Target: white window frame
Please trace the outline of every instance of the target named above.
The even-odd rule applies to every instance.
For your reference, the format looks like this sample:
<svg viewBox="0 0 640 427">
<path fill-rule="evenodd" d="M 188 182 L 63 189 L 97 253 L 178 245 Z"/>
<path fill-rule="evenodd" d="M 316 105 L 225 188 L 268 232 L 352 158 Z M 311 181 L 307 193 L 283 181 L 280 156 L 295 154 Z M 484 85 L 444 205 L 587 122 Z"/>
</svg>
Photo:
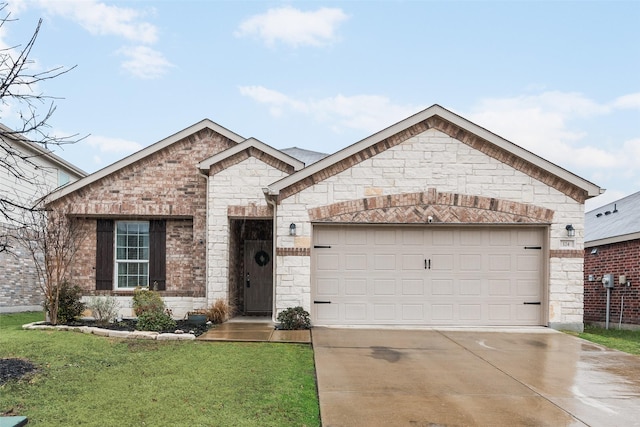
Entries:
<svg viewBox="0 0 640 427">
<path fill-rule="evenodd" d="M 149 229 L 150 225 L 149 221 L 134 221 L 128 220 L 126 221 L 115 221 L 114 246 L 114 289 L 119 290 L 134 290 L 137 286 L 148 287 L 149 285 L 149 267 L 150 237 Z M 118 256 L 118 247 L 119 225 L 122 224 L 143 224 L 147 226 L 147 259 L 120 259 Z M 146 265 L 146 283 L 139 283 L 138 285 L 133 287 L 129 286 L 120 286 L 120 282 L 119 280 L 120 276 L 119 267 L 122 264 L 141 264 Z M 139 275 L 125 275 L 122 277 L 137 276 L 142 276 L 138 274 Z"/>
</svg>

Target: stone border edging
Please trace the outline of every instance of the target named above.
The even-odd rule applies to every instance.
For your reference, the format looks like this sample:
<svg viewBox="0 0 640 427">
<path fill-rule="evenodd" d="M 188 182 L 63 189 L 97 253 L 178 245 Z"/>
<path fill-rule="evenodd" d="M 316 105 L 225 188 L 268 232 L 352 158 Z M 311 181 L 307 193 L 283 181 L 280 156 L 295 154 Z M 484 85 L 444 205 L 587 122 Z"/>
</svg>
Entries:
<svg viewBox="0 0 640 427">
<path fill-rule="evenodd" d="M 99 336 L 115 338 L 134 339 L 142 339 L 162 341 L 175 340 L 196 340 L 195 334 L 185 333 L 180 334 L 172 333 L 161 333 L 149 331 L 135 331 L 131 332 L 127 331 L 113 330 L 87 326 L 49 325 L 43 324 L 46 322 L 33 322 L 28 324 L 23 325 L 22 328 L 26 330 L 47 330 L 68 331 L 77 332 Z"/>
</svg>

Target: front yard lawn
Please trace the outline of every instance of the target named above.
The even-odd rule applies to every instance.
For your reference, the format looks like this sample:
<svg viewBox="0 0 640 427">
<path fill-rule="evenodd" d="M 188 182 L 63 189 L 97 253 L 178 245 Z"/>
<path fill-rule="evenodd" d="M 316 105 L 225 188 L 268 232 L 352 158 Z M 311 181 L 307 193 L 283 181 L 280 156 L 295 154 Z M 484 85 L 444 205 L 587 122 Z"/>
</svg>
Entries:
<svg viewBox="0 0 640 427">
<path fill-rule="evenodd" d="M 21 324 L 42 320 L 42 313 L 0 314 L 0 358 L 26 359 L 36 366 L 38 370 L 18 380 L 11 380 L 0 386 L 0 415 L 21 415 L 29 417 L 29 425 L 64 426 L 72 425 L 95 426 L 169 426 L 179 425 L 203 426 L 320 426 L 312 348 L 307 345 L 264 343 L 220 343 L 185 341 L 120 340 L 72 332 L 52 331 L 26 331 L 21 329 Z"/>
<path fill-rule="evenodd" d="M 628 330 L 608 329 L 592 326 L 586 326 L 583 333 L 577 335 L 581 338 L 615 349 L 636 355 L 640 355 L 640 330 L 634 331 Z"/>
</svg>

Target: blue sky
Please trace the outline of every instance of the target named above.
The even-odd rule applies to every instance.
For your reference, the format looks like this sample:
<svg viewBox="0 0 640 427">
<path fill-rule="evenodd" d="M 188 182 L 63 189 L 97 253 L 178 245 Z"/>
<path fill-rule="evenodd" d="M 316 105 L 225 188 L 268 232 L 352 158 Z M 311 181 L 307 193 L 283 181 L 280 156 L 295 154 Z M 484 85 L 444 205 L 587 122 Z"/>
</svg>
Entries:
<svg viewBox="0 0 640 427">
<path fill-rule="evenodd" d="M 85 140 L 56 153 L 90 173 L 164 138 L 206 118 L 247 138 L 252 136 L 276 148 L 296 147 L 331 153 L 436 103 L 608 190 L 604 195 L 587 202 L 587 210 L 640 190 L 640 1 L 498 1 L 359 1 L 337 2 L 303 1 L 176 1 L 22 0 L 8 2 L 13 19 L 0 29 L 0 46 L 9 47 L 26 43 L 40 18 L 44 21 L 32 57 L 34 70 L 77 65 L 69 74 L 41 84 L 37 90 L 60 99 L 50 125 L 57 135 L 89 135 Z M 0 109 L 0 120 L 10 126 L 16 118 L 17 109 L 6 106 Z"/>
</svg>

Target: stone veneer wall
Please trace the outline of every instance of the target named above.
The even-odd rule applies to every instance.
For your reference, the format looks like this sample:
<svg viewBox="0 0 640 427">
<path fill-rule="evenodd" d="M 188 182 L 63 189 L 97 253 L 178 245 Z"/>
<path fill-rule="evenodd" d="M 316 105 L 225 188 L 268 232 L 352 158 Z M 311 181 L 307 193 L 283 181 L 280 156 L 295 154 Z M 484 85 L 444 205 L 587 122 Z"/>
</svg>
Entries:
<svg viewBox="0 0 640 427">
<path fill-rule="evenodd" d="M 640 239 L 597 246 L 597 254 L 591 254 L 592 248 L 586 248 L 584 252 L 584 282 L 585 296 L 584 307 L 585 311 L 584 318 L 585 323 L 606 323 L 606 289 L 600 280 L 604 274 L 613 274 L 615 279 L 615 287 L 611 290 L 610 301 L 610 325 L 617 325 L 620 321 L 620 314 L 622 306 L 622 325 L 640 325 Z M 631 286 L 621 285 L 617 282 L 620 275 L 625 275 L 627 280 L 631 282 Z M 593 275 L 595 280 L 589 281 L 589 275 Z"/>
<path fill-rule="evenodd" d="M 582 329 L 582 244 L 584 208 L 580 192 L 567 188 L 567 184 L 542 175 L 539 170 L 527 170 L 527 165 L 521 162 L 511 165 L 508 157 L 498 160 L 499 155 L 488 150 L 478 150 L 479 141 L 472 141 L 475 148 L 434 128 L 417 133 L 409 133 L 402 142 L 395 142 L 366 155 L 355 155 L 333 167 L 337 170 L 327 170 L 319 173 L 317 178 L 306 180 L 304 185 L 296 184 L 296 191 L 284 189 L 278 208 L 277 250 L 279 255 L 277 262 L 277 311 L 298 303 L 310 310 L 310 255 L 312 228 L 312 216 L 325 207 L 340 203 L 360 203 L 364 199 L 398 195 L 404 193 L 425 194 L 450 194 L 444 199 L 476 197 L 500 204 L 503 214 L 508 216 L 511 220 L 496 219 L 495 209 L 485 209 L 487 215 L 477 215 L 478 206 L 468 205 L 455 206 L 456 211 L 443 208 L 439 202 L 431 205 L 435 212 L 447 212 L 457 218 L 472 218 L 483 223 L 506 223 L 522 215 L 524 205 L 530 205 L 524 211 L 530 222 L 550 225 L 549 268 L 549 325 L 558 328 Z M 565 224 L 572 224 L 576 230 L 576 238 L 566 238 Z M 342 217 L 340 221 L 367 222 L 371 217 Z M 298 236 L 288 236 L 288 225 L 293 222 L 297 224 Z M 386 218 L 384 222 L 403 223 L 403 217 L 398 214 L 395 218 Z M 530 172 L 541 179 L 533 178 L 524 172 Z M 527 214 L 528 209 L 536 214 Z"/>
<path fill-rule="evenodd" d="M 218 165 L 212 165 L 210 170 L 209 189 L 208 245 L 207 249 L 209 253 L 207 303 L 211 304 L 218 298 L 228 298 L 230 282 L 234 280 L 232 276 L 237 275 L 237 265 L 230 269 L 230 258 L 231 250 L 237 251 L 239 242 L 235 242 L 236 247 L 230 248 L 230 233 L 230 219 L 250 218 L 255 219 L 273 219 L 273 208 L 267 204 L 262 189 L 274 182 L 285 177 L 290 173 L 290 169 L 280 162 L 267 156 L 263 155 L 256 157 L 243 154 L 225 160 L 226 169 L 220 169 Z"/>
<path fill-rule="evenodd" d="M 198 172 L 197 163 L 234 145 L 234 142 L 209 129 L 204 129 L 185 138 L 74 192 L 52 203 L 51 208 L 62 207 L 83 220 L 87 236 L 72 266 L 72 280 L 91 292 L 95 291 L 96 218 L 103 218 L 135 220 L 167 219 L 167 290 L 162 292 L 166 301 L 173 300 L 179 305 L 179 301 L 194 299 L 201 305 L 205 302 L 206 250 L 206 218 L 207 196 L 206 177 Z M 127 295 L 126 291 L 112 292 L 113 295 Z"/>
</svg>

